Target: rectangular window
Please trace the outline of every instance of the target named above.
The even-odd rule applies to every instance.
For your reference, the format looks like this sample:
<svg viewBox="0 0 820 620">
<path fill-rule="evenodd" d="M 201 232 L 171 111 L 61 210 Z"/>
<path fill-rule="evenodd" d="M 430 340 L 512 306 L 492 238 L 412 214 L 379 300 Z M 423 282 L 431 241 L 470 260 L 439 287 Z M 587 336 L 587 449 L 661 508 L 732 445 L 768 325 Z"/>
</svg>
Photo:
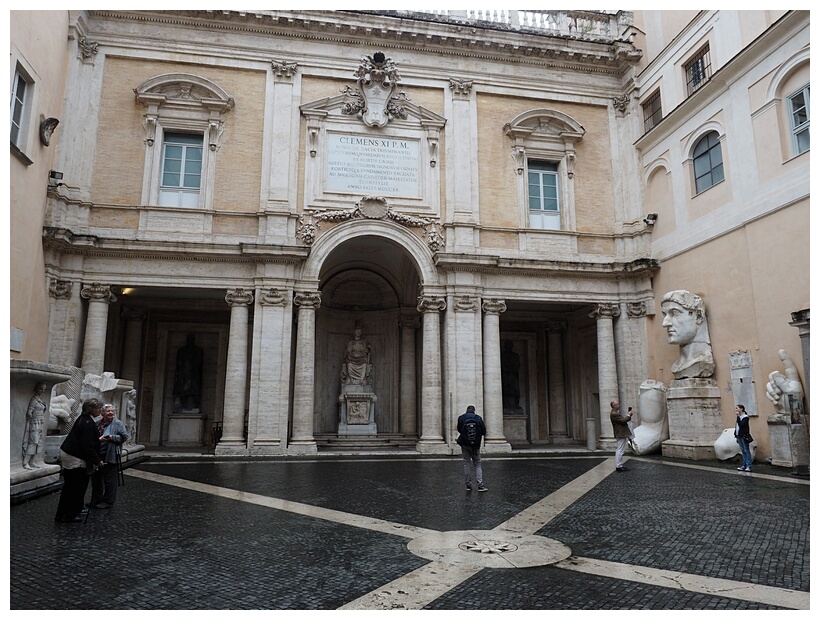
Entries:
<svg viewBox="0 0 820 620">
<path fill-rule="evenodd" d="M 810 120 L 810 87 L 807 85 L 788 97 L 789 113 L 793 147 L 795 155 L 798 155 L 809 150 L 810 146 L 810 134 L 809 130 Z"/>
<path fill-rule="evenodd" d="M 203 135 L 174 133 L 166 133 L 164 137 L 161 179 L 159 201 L 159 206 L 192 207 L 198 207 L 200 191 L 203 149 Z"/>
<path fill-rule="evenodd" d="M 687 82 L 687 95 L 691 95 L 704 84 L 706 83 L 711 76 L 711 67 L 709 51 L 709 46 L 705 45 L 685 66 L 685 70 Z"/>
<path fill-rule="evenodd" d="M 528 161 L 528 194 L 530 227 L 539 229 L 560 230 L 560 213 L 558 183 L 558 165 L 554 163 L 534 161 Z"/>
<path fill-rule="evenodd" d="M 644 115 L 644 129 L 646 133 L 661 121 L 662 117 L 660 90 L 658 89 L 642 104 Z"/>
<path fill-rule="evenodd" d="M 30 95 L 30 86 L 28 80 L 17 70 L 14 77 L 13 88 L 11 95 L 11 111 L 10 115 L 11 119 L 10 140 L 15 147 L 22 150 L 25 137 L 25 124 L 28 116 L 27 111 Z"/>
</svg>

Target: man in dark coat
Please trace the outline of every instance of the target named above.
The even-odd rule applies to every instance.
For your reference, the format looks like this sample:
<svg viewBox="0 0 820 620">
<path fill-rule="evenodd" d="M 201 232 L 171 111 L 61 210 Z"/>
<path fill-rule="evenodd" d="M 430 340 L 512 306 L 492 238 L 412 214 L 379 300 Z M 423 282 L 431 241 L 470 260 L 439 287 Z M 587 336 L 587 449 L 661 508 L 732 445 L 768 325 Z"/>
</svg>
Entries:
<svg viewBox="0 0 820 620">
<path fill-rule="evenodd" d="M 457 430 L 459 434 L 456 442 L 461 446 L 462 452 L 465 478 L 467 491 L 472 491 L 472 473 L 474 473 L 478 491 L 485 492 L 489 489 L 483 484 L 483 473 L 481 464 L 480 453 L 481 438 L 486 434 L 486 429 L 482 418 L 475 411 L 475 406 L 469 405 L 464 414 L 460 415 L 457 421 Z"/>
<path fill-rule="evenodd" d="M 616 449 L 615 453 L 616 465 L 616 471 L 620 472 L 628 470 L 623 465 L 623 457 L 627 441 L 632 436 L 632 432 L 629 425 L 633 415 L 631 410 L 625 415 L 620 412 L 620 402 L 616 400 L 610 402 L 611 410 L 610 418 L 613 428 L 614 437 L 616 438 Z"/>
<path fill-rule="evenodd" d="M 61 446 L 60 458 L 63 469 L 64 482 L 54 521 L 62 523 L 81 523 L 84 507 L 84 499 L 90 476 L 94 469 L 104 464 L 100 456 L 100 436 L 97 422 L 93 419 L 101 414 L 102 404 L 98 399 L 89 399 L 83 402 L 81 414 L 77 419 L 68 435 Z"/>
</svg>

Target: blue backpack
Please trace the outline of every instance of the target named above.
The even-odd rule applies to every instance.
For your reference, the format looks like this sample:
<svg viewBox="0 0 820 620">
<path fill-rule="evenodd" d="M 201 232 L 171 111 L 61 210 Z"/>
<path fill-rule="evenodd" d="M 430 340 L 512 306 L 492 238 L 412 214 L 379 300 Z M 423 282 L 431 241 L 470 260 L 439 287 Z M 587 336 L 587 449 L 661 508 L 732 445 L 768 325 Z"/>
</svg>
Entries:
<svg viewBox="0 0 820 620">
<path fill-rule="evenodd" d="M 481 438 L 478 422 L 475 418 L 473 418 L 465 422 L 462 428 L 462 432 L 469 446 L 476 446 L 480 445 Z"/>
</svg>

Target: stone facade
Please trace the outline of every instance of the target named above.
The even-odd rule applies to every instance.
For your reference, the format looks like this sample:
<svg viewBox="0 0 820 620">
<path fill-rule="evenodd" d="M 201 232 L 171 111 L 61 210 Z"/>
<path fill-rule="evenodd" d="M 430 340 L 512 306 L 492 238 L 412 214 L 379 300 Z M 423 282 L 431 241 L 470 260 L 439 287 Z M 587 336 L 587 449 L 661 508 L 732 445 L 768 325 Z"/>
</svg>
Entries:
<svg viewBox="0 0 820 620">
<path fill-rule="evenodd" d="M 46 273 L 52 292 L 48 362 L 108 371 L 135 384 L 140 445 L 209 444 L 217 454 L 302 454 L 337 445 L 412 447 L 427 454 L 453 452 L 456 417 L 471 403 L 485 417 L 487 451 L 505 452 L 517 445 L 613 445 L 609 401 L 637 402 L 639 385 L 648 378 L 666 381 L 655 307 L 665 289 L 700 289 L 686 281 L 658 284 L 659 257 L 668 262 L 673 280 L 689 273 L 677 257 L 688 241 L 662 206 L 674 203 L 676 221 L 712 220 L 706 199 L 682 204 L 679 174 L 657 174 L 679 132 L 644 134 L 639 104 L 669 50 L 648 65 L 630 12 L 597 12 L 223 11 L 125 12 L 71 11 L 71 29 L 82 28 L 84 44 L 68 62 L 65 129 L 56 142 L 54 168 L 63 172 L 63 183 L 50 189 L 43 231 Z M 372 424 L 364 438 L 341 434 L 339 361 L 354 325 L 360 320 L 373 347 Z M 202 407 L 195 420 L 173 415 L 173 354 L 191 332 L 204 351 Z M 520 411 L 503 412 L 500 355 L 503 340 L 513 342 L 520 359 Z M 722 350 L 720 311 L 710 297 L 716 353 Z M 652 46 L 673 35 L 658 27 L 645 36 Z M 644 219 L 649 210 L 661 214 L 656 225 Z M 704 114 L 723 118 L 703 100 Z M 739 341 L 730 350 L 753 348 Z"/>
</svg>

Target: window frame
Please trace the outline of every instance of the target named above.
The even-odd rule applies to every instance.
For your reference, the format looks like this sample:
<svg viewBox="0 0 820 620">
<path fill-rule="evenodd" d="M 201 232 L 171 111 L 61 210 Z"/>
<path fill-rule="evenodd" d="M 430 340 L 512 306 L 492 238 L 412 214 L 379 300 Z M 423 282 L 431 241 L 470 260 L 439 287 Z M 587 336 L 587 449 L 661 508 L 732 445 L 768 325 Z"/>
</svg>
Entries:
<svg viewBox="0 0 820 620">
<path fill-rule="evenodd" d="M 512 150 L 511 155 L 515 165 L 514 171 L 518 176 L 519 227 L 525 231 L 570 232 L 575 230 L 574 197 L 574 180 L 576 156 L 575 144 L 583 138 L 585 130 L 575 119 L 561 112 L 546 107 L 527 111 L 517 116 L 504 126 L 505 133 L 512 141 Z M 558 228 L 533 227 L 530 215 L 529 202 L 529 161 L 556 164 L 557 191 L 559 203 Z"/>
<path fill-rule="evenodd" d="M 137 102 L 145 107 L 143 118 L 145 157 L 141 204 L 168 209 L 186 209 L 213 210 L 216 157 L 225 127 L 224 116 L 234 107 L 234 100 L 219 86 L 207 79 L 191 74 L 174 73 L 156 76 L 144 82 L 135 89 Z M 164 158 L 165 134 L 200 134 L 203 138 L 199 193 L 196 206 L 166 206 L 160 204 Z"/>
<path fill-rule="evenodd" d="M 32 140 L 37 133 L 33 128 L 33 117 L 38 95 L 38 89 L 39 77 L 33 69 L 12 45 L 11 55 L 13 71 L 10 86 L 10 143 L 11 153 L 27 166 L 34 163 L 27 153 L 34 151 Z M 23 104 L 21 108 L 16 140 L 11 140 L 11 124 L 14 119 L 14 107 L 18 80 L 22 80 L 26 85 Z"/>
<path fill-rule="evenodd" d="M 788 115 L 792 153 L 795 156 L 800 155 L 810 150 L 810 83 L 806 83 L 805 85 L 786 97 L 788 109 Z M 803 95 L 804 99 L 803 108 L 806 114 L 806 120 L 798 125 L 795 122 L 795 115 L 794 100 L 798 95 Z M 809 143 L 804 150 L 800 149 L 799 135 L 805 132 L 809 138 Z"/>
<path fill-rule="evenodd" d="M 164 207 L 199 208 L 202 191 L 202 184 L 204 153 L 206 149 L 204 142 L 204 135 L 200 133 L 167 131 L 163 133 L 162 148 L 160 159 L 159 188 L 157 204 Z M 190 149 L 198 149 L 199 153 L 197 178 L 199 182 L 194 186 L 185 184 L 185 177 L 189 175 L 186 164 L 191 160 L 186 157 Z M 171 160 L 168 156 L 168 146 L 178 146 L 182 148 L 182 155 L 180 159 L 180 170 L 176 173 L 167 170 L 166 164 Z M 199 138 L 199 142 L 175 142 L 169 137 L 173 135 L 175 140 L 177 136 L 194 136 Z M 165 184 L 167 174 L 178 174 L 180 178 L 180 184 L 176 185 Z M 169 199 L 176 194 L 176 200 Z M 172 201 L 176 204 L 168 204 Z M 191 201 L 194 196 L 195 201 Z M 197 204 L 189 204 L 193 202 Z"/>
<path fill-rule="evenodd" d="M 528 158 L 525 174 L 527 179 L 527 193 L 528 227 L 539 230 L 561 230 L 562 211 L 560 167 L 560 163 L 541 159 Z M 545 197 L 544 192 L 545 187 L 551 187 L 543 182 L 545 178 L 553 178 L 554 182 L 555 198 L 555 209 L 544 208 Z M 530 190 L 533 186 L 530 178 L 530 174 L 537 174 L 539 178 L 539 194 L 538 199 L 541 204 L 541 209 L 533 209 L 532 204 L 533 195 Z M 542 223 L 557 222 L 557 226 L 542 225 L 538 226 L 534 225 L 534 214 L 541 217 Z"/>
<path fill-rule="evenodd" d="M 686 83 L 686 87 L 687 97 L 692 95 L 710 80 L 712 75 L 709 43 L 705 43 L 684 65 L 684 72 Z M 699 76 L 696 82 L 694 68 L 698 66 L 701 68 L 698 72 Z"/>
<path fill-rule="evenodd" d="M 695 196 L 699 195 L 718 184 L 725 181 L 725 173 L 722 149 L 722 141 L 721 136 L 716 130 L 712 129 L 699 136 L 697 140 L 693 143 L 691 154 L 693 187 Z M 698 160 L 703 161 L 708 157 L 709 165 L 708 171 L 698 174 Z M 708 174 L 710 182 L 708 186 L 699 188 L 699 180 L 705 179 Z M 706 148 L 701 154 L 696 152 L 705 141 L 707 145 Z M 713 160 L 714 153 L 718 153 L 720 157 L 720 161 L 716 164 Z M 720 178 L 715 179 L 715 172 L 719 167 L 720 173 Z M 714 143 L 709 146 L 709 141 L 714 135 Z"/>
<path fill-rule="evenodd" d="M 646 133 L 659 124 L 663 118 L 661 94 L 660 88 L 658 88 L 641 104 L 644 115 L 644 132 Z M 657 100 L 657 106 L 654 105 Z"/>
</svg>

